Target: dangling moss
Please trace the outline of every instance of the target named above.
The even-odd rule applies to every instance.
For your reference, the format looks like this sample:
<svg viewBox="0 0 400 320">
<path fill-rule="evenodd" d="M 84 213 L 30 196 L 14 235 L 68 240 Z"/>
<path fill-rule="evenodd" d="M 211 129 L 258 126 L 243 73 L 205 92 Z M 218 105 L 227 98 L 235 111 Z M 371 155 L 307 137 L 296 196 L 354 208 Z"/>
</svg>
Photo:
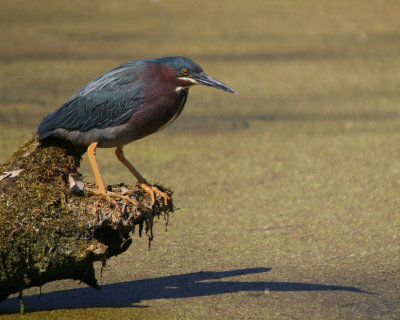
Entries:
<svg viewBox="0 0 400 320">
<path fill-rule="evenodd" d="M 79 280 L 94 288 L 99 288 L 94 271 L 93 262 L 101 261 L 105 264 L 106 260 L 127 250 L 132 242 L 130 235 L 135 229 L 135 225 L 139 226 L 139 234 L 144 228 L 151 242 L 153 235 L 152 230 L 154 217 L 163 215 L 167 222 L 169 213 L 173 211 L 172 199 L 166 206 L 161 199 L 156 198 L 156 203 L 152 205 L 150 196 L 138 187 L 123 185 L 108 186 L 108 190 L 118 194 L 123 194 L 133 200 L 136 205 L 124 198 L 118 197 L 106 197 L 94 193 L 95 186 L 86 183 L 83 191 L 73 191 L 69 184 L 69 177 L 79 175 L 77 170 L 80 164 L 81 158 L 86 149 L 68 144 L 61 141 L 51 141 L 44 145 L 37 143 L 37 137 L 33 137 L 18 149 L 7 162 L 0 165 L 0 301 L 6 299 L 9 295 L 33 286 L 41 286 L 47 282 L 62 279 L 72 279 Z M 170 194 L 170 190 L 163 190 Z"/>
</svg>

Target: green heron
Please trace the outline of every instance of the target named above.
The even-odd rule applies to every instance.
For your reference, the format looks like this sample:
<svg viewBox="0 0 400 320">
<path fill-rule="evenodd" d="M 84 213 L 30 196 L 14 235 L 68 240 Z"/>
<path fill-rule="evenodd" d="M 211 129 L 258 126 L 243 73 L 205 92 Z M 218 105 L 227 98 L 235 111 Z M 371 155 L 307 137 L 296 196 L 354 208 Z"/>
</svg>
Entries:
<svg viewBox="0 0 400 320">
<path fill-rule="evenodd" d="M 71 97 L 64 105 L 43 119 L 38 129 L 39 142 L 49 138 L 63 139 L 75 145 L 87 146 L 89 159 L 95 176 L 97 185 L 100 193 L 106 195 L 104 184 L 95 157 L 96 148 L 105 148 L 116 147 L 116 156 L 131 172 L 146 191 L 150 193 L 154 204 L 155 193 L 162 197 L 167 205 L 169 196 L 157 188 L 150 186 L 146 180 L 123 155 L 123 146 L 133 141 L 144 137 L 160 130 L 173 122 L 182 111 L 187 99 L 189 87 L 196 84 L 201 84 L 234 93 L 235 90 L 206 74 L 200 66 L 191 60 L 184 57 L 175 56 L 156 59 L 136 60 L 118 66 L 92 80 Z"/>
</svg>

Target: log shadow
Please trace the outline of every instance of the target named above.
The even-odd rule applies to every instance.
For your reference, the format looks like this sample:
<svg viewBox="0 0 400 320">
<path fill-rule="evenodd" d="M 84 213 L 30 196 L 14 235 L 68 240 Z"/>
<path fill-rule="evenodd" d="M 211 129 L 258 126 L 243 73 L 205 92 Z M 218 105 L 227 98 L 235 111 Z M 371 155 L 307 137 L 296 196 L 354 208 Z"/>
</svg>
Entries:
<svg viewBox="0 0 400 320">
<path fill-rule="evenodd" d="M 258 267 L 217 272 L 211 271 L 205 271 L 162 277 L 109 284 L 101 286 L 101 290 L 96 290 L 87 287 L 53 292 L 28 296 L 24 297 L 25 308 L 27 312 L 48 310 L 102 307 L 148 307 L 139 303 L 155 299 L 170 299 L 207 296 L 229 293 L 248 292 L 257 292 L 262 295 L 265 291 L 285 292 L 290 291 L 329 291 L 334 290 L 358 293 L 369 293 L 356 287 L 294 282 L 270 282 L 256 281 L 252 282 L 236 280 L 220 281 L 220 279 L 271 271 L 271 268 Z M 9 313 L 19 312 L 19 302 L 17 298 L 11 298 L 0 303 L 0 314 Z"/>
</svg>

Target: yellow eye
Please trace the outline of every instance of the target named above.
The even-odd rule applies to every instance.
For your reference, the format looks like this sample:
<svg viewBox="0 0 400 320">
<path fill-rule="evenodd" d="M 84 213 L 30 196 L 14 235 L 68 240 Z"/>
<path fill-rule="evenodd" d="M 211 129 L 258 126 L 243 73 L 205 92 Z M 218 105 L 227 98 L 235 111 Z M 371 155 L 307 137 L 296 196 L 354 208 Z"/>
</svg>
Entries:
<svg viewBox="0 0 400 320">
<path fill-rule="evenodd" d="M 183 69 L 182 68 L 181 73 L 183 76 L 188 76 L 189 75 L 189 71 L 187 69 Z"/>
</svg>

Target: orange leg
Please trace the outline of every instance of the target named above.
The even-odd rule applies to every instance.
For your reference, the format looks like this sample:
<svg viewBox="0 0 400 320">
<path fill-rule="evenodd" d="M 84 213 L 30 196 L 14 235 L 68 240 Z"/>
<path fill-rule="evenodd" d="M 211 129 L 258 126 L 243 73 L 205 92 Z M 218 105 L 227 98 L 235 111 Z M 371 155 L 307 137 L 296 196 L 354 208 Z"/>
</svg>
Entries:
<svg viewBox="0 0 400 320">
<path fill-rule="evenodd" d="M 129 201 L 135 206 L 138 204 L 132 199 L 128 197 L 118 194 L 111 192 L 106 192 L 102 177 L 101 176 L 97 162 L 95 157 L 97 145 L 98 145 L 98 142 L 94 142 L 89 145 L 88 150 L 88 155 L 90 163 L 92 167 L 99 190 L 98 191 L 101 195 L 110 196 L 108 195 L 119 197 L 125 199 Z M 114 202 L 116 201 L 110 200 L 115 204 L 117 208 L 119 206 Z"/>
<path fill-rule="evenodd" d="M 133 166 L 125 157 L 123 151 L 123 146 L 118 146 L 115 151 L 116 155 L 120 162 L 124 164 L 129 170 L 137 179 L 141 185 L 143 189 L 151 195 L 153 206 L 155 202 L 155 194 L 156 194 L 164 200 L 164 204 L 167 206 L 170 199 L 170 197 L 167 193 L 163 192 L 156 187 L 150 185 L 145 179 Z"/>
<path fill-rule="evenodd" d="M 97 162 L 95 157 L 97 145 L 98 145 L 98 142 L 94 142 L 89 145 L 88 150 L 88 155 L 90 163 L 92 167 L 99 190 L 100 194 L 106 195 L 106 193 L 102 177 L 101 176 Z"/>
<path fill-rule="evenodd" d="M 145 179 L 133 166 L 125 157 L 123 151 L 123 146 L 118 146 L 115 151 L 117 157 L 119 161 L 125 165 L 129 170 L 137 179 L 140 182 L 138 183 L 149 185 L 147 181 Z"/>
</svg>

